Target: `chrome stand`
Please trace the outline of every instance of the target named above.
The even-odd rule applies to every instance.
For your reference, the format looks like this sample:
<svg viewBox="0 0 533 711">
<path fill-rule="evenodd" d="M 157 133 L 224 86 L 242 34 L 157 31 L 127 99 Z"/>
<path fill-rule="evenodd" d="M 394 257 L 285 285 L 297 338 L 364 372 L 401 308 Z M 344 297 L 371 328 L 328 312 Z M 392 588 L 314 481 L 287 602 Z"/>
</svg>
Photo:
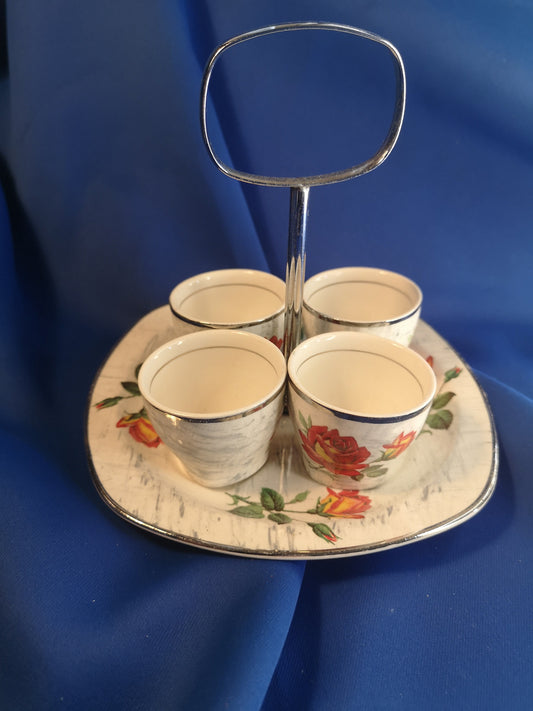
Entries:
<svg viewBox="0 0 533 711">
<path fill-rule="evenodd" d="M 306 242 L 309 190 L 311 186 L 331 184 L 357 177 L 378 167 L 391 152 L 399 136 L 405 111 L 405 73 L 402 59 L 398 51 L 390 42 L 375 34 L 346 25 L 321 22 L 298 22 L 270 26 L 254 30 L 232 38 L 220 45 L 212 54 L 205 68 L 201 89 L 200 116 L 203 139 L 211 158 L 222 173 L 237 180 L 258 185 L 290 188 L 290 210 L 286 280 L 285 324 L 284 333 L 284 353 L 287 358 L 301 339 L 301 316 L 305 275 Z M 347 33 L 379 43 L 387 48 L 395 60 L 396 84 L 396 98 L 392 122 L 385 140 L 375 155 L 368 160 L 344 170 L 304 177 L 281 177 L 257 175 L 234 169 L 220 161 L 213 150 L 209 139 L 207 127 L 207 98 L 210 80 L 215 63 L 225 51 L 239 43 L 269 34 L 298 30 L 326 30 Z"/>
</svg>

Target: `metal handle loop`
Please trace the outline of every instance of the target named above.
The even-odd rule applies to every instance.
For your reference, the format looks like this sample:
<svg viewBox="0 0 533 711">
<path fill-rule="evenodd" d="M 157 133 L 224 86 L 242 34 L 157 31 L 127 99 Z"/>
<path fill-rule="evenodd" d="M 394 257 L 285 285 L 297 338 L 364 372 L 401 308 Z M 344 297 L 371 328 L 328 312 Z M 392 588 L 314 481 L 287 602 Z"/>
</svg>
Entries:
<svg viewBox="0 0 533 711">
<path fill-rule="evenodd" d="M 222 44 L 213 52 L 206 66 L 201 87 L 200 116 L 203 139 L 212 160 L 223 174 L 239 181 L 258 185 L 290 188 L 290 213 L 286 281 L 285 324 L 283 350 L 287 359 L 301 339 L 301 315 L 305 274 L 305 248 L 309 192 L 310 186 L 330 184 L 350 179 L 364 174 L 379 166 L 392 151 L 401 130 L 405 109 L 405 72 L 400 54 L 392 44 L 378 35 L 346 25 L 320 22 L 300 22 L 268 26 L 239 35 Z M 207 127 L 207 95 L 214 65 L 224 51 L 239 43 L 265 35 L 286 31 L 307 29 L 330 30 L 352 34 L 379 43 L 387 48 L 395 59 L 396 82 L 396 93 L 394 113 L 389 131 L 382 145 L 372 158 L 345 170 L 301 177 L 277 177 L 252 174 L 234 169 L 223 163 L 216 155 L 210 143 Z"/>
<path fill-rule="evenodd" d="M 266 186 L 285 187 L 298 187 L 324 185 L 347 180 L 367 173 L 379 166 L 391 152 L 399 136 L 405 111 L 405 71 L 401 56 L 396 48 L 390 42 L 376 34 L 364 30 L 341 24 L 321 22 L 297 22 L 269 26 L 241 34 L 226 41 L 213 52 L 206 65 L 201 88 L 200 117 L 203 140 L 210 156 L 221 172 L 227 176 L 243 182 Z M 217 61 L 226 50 L 240 43 L 266 35 L 287 31 L 307 29 L 336 31 L 355 35 L 376 42 L 387 48 L 395 60 L 396 88 L 395 106 L 391 125 L 385 140 L 374 156 L 363 162 L 343 170 L 309 176 L 291 177 L 282 177 L 257 175 L 232 168 L 220 160 L 212 148 L 207 129 L 207 98 L 212 72 Z"/>
</svg>

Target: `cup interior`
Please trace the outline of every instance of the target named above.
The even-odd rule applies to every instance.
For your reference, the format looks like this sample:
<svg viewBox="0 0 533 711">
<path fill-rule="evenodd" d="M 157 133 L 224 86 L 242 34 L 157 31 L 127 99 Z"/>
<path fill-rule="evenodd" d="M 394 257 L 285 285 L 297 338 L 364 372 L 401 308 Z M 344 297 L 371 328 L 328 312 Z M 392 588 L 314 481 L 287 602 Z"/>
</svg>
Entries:
<svg viewBox="0 0 533 711">
<path fill-rule="evenodd" d="M 190 334 L 166 343 L 146 359 L 139 373 L 139 386 L 142 394 L 149 403 L 161 411 L 186 419 L 206 419 L 231 417 L 260 407 L 271 401 L 283 387 L 286 374 L 286 366 L 283 356 L 277 347 L 262 337 L 247 332 L 220 330 L 210 330 Z"/>
<path fill-rule="evenodd" d="M 258 322 L 275 316 L 283 312 L 285 299 L 285 286 L 283 281 L 274 275 L 256 270 L 238 269 L 209 271 L 195 276 L 178 284 L 171 293 L 169 300 L 172 311 L 178 317 L 195 323 L 215 326 L 243 325 Z"/>
<path fill-rule="evenodd" d="M 363 418 L 394 418 L 411 414 L 425 407 L 434 397 L 436 386 L 435 376 L 431 368 L 420 355 L 405 347 L 381 337 L 366 333 L 337 331 L 313 337 L 302 343 L 292 352 L 288 364 L 288 371 L 291 384 L 309 401 L 318 403 L 332 410 Z"/>
<path fill-rule="evenodd" d="M 323 317 L 354 324 L 366 324 L 396 321 L 407 317 L 421 306 L 422 294 L 418 286 L 405 276 L 385 270 L 362 267 L 348 267 L 323 272 L 310 278 L 304 285 L 304 300 L 305 306 Z"/>
</svg>

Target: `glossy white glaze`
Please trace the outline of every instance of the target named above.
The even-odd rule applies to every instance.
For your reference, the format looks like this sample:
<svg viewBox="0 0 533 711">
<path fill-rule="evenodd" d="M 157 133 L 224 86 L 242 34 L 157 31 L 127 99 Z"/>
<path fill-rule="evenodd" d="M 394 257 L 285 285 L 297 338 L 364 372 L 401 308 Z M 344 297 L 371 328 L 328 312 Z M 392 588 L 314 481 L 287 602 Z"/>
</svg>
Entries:
<svg viewBox="0 0 533 711">
<path fill-rule="evenodd" d="M 91 392 L 87 421 L 88 456 L 95 485 L 106 504 L 119 516 L 150 533 L 212 551 L 259 558 L 302 559 L 331 558 L 365 554 L 419 541 L 455 527 L 478 513 L 489 500 L 497 480 L 497 443 L 489 405 L 466 364 L 450 346 L 422 320 L 419 324 L 412 347 L 425 359 L 431 356 L 439 385 L 439 399 L 453 397 L 443 408 L 431 410 L 423 432 L 402 456 L 408 458 L 400 477 L 392 477 L 362 498 L 354 498 L 360 516 L 353 519 L 350 508 L 345 514 L 325 516 L 332 489 L 310 479 L 304 468 L 290 417 L 282 415 L 271 442 L 268 460 L 256 474 L 240 483 L 220 489 L 207 488 L 193 481 L 171 450 L 154 438 L 141 414 L 142 399 L 124 388 L 124 381 L 134 380 L 138 365 L 158 346 L 172 338 L 168 305 L 146 315 L 128 332 L 102 365 Z M 291 520 L 270 518 L 270 512 L 260 505 L 262 491 L 277 491 L 286 502 L 283 511 Z M 449 410 L 447 427 L 435 429 L 431 419 Z M 257 517 L 236 514 L 236 509 L 249 506 L 258 510 Z M 326 523 L 336 538 L 316 535 L 324 529 L 312 525 Z M 321 513 L 309 513 L 319 502 Z M 225 461 L 218 462 L 219 469 L 224 473 Z M 145 436 L 139 437 L 139 421 Z"/>
<path fill-rule="evenodd" d="M 207 272 L 193 276 L 177 285 L 168 297 L 176 336 L 208 328 L 243 329 L 267 338 L 282 339 L 284 324 L 285 286 L 283 281 L 270 273 L 247 269 L 227 269 Z"/>
<path fill-rule="evenodd" d="M 160 438 L 179 458 L 192 478 L 205 486 L 214 487 L 229 485 L 249 477 L 263 465 L 268 456 L 269 444 L 282 411 L 286 370 L 284 358 L 278 348 L 265 339 L 244 331 L 211 329 L 176 338 L 162 345 L 146 358 L 139 372 L 138 383 L 150 421 Z"/>
<path fill-rule="evenodd" d="M 297 432 L 304 463 L 310 477 L 321 483 L 346 490 L 361 490 L 373 488 L 398 475 L 405 460 L 404 453 L 413 443 L 424 424 L 436 390 L 436 378 L 429 364 L 413 350 L 387 339 L 364 332 L 338 331 L 315 336 L 301 343 L 292 353 L 288 361 L 290 413 Z"/>
<path fill-rule="evenodd" d="M 320 333 L 341 330 L 368 331 L 408 346 L 415 331 L 420 314 L 422 301 L 422 294 L 418 286 L 411 280 L 401 274 L 381 269 L 362 267 L 345 267 L 319 273 L 307 280 L 304 286 L 304 299 L 303 318 L 305 334 L 309 337 Z"/>
</svg>

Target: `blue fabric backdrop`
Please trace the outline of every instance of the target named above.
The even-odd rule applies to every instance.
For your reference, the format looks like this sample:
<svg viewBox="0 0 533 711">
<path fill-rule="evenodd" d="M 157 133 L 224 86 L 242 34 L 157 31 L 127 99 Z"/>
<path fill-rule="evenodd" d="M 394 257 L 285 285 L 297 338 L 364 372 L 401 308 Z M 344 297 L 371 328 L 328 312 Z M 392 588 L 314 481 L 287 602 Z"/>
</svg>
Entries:
<svg viewBox="0 0 533 711">
<path fill-rule="evenodd" d="M 533 221 L 533 4 L 506 0 L 393 1 L 325 0 L 112 0 L 6 0 L 0 4 L 4 44 L 0 52 L 0 476 L 0 706 L 7 709 L 264 709 L 527 709 L 533 696 L 532 643 L 533 267 L 531 228 Z M 476 517 L 454 530 L 407 547 L 362 557 L 306 563 L 235 558 L 197 550 L 144 533 L 118 518 L 102 504 L 92 484 L 84 448 L 84 413 L 92 380 L 111 347 L 142 315 L 166 302 L 169 291 L 181 279 L 206 269 L 236 266 L 266 269 L 284 277 L 289 203 L 286 190 L 244 186 L 223 176 L 210 161 L 202 142 L 198 113 L 200 84 L 206 59 L 218 43 L 248 29 L 295 20 L 338 21 L 375 32 L 394 42 L 404 58 L 409 89 L 405 122 L 397 147 L 381 168 L 357 180 L 311 190 L 307 274 L 346 264 L 378 266 L 405 273 L 419 283 L 424 293 L 423 317 L 457 349 L 474 370 L 493 410 L 501 447 L 499 481 L 491 501 Z M 210 126 L 220 151 L 240 167 L 285 171 L 360 157 L 379 136 L 391 106 L 390 67 L 379 53 L 341 41 L 305 51 L 299 39 L 238 56 L 222 70 L 210 106 Z"/>
</svg>

